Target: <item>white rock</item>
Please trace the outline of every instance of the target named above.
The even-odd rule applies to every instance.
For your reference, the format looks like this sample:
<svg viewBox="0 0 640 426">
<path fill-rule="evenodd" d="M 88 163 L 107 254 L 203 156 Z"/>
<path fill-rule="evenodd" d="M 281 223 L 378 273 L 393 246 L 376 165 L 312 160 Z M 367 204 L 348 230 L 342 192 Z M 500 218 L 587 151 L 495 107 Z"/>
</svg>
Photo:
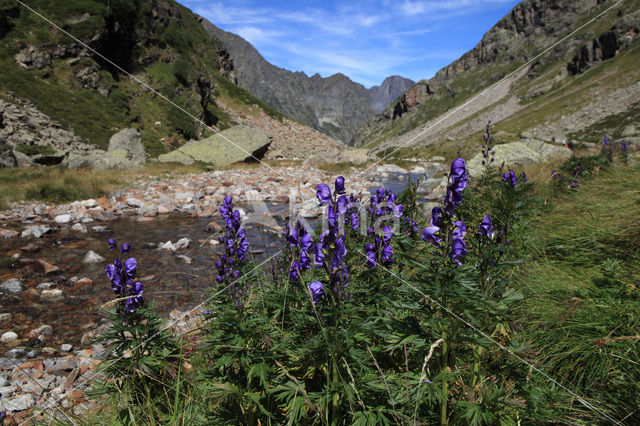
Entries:
<svg viewBox="0 0 640 426">
<path fill-rule="evenodd" d="M 12 316 L 12 314 L 10 313 L 0 313 L 0 321 L 7 321 L 11 320 Z"/>
<path fill-rule="evenodd" d="M 175 250 L 177 250 L 184 249 L 188 247 L 190 243 L 190 240 L 187 238 L 182 238 L 175 243 Z"/>
<path fill-rule="evenodd" d="M 143 202 L 135 198 L 127 198 L 125 202 L 128 205 L 131 207 L 137 207 L 139 208 L 143 206 Z"/>
<path fill-rule="evenodd" d="M 60 346 L 60 350 L 63 352 L 70 352 L 72 350 L 73 346 L 70 344 L 63 344 Z"/>
<path fill-rule="evenodd" d="M 101 256 L 92 250 L 89 250 L 84 257 L 82 262 L 85 263 L 99 263 L 105 261 L 105 258 Z"/>
<path fill-rule="evenodd" d="M 34 397 L 30 394 L 25 394 L 9 400 L 5 400 L 3 409 L 7 411 L 19 411 L 26 410 L 33 407 L 35 403 Z"/>
<path fill-rule="evenodd" d="M 5 343 L 11 342 L 18 339 L 18 335 L 14 332 L 10 331 L 2 334 L 2 336 L 0 336 L 0 342 Z"/>
<path fill-rule="evenodd" d="M 83 233 L 87 233 L 87 227 L 80 223 L 75 223 L 71 228 L 71 230 L 76 232 Z"/>
<path fill-rule="evenodd" d="M 18 293 L 22 291 L 23 289 L 23 285 L 22 281 L 16 278 L 12 278 L 3 282 L 0 286 L 0 290 L 4 292 L 15 293 L 13 294 Z"/>
<path fill-rule="evenodd" d="M 32 236 L 36 238 L 40 238 L 43 235 L 51 231 L 51 228 L 43 225 L 38 225 L 36 226 L 32 226 L 28 227 L 22 232 L 21 237 L 23 238 Z"/>
<path fill-rule="evenodd" d="M 81 204 L 86 208 L 93 208 L 99 205 L 95 199 L 87 199 L 89 200 L 85 200 L 81 201 Z"/>
<path fill-rule="evenodd" d="M 159 245 L 159 249 L 174 251 L 177 250 L 171 241 L 166 241 L 168 242 L 162 243 Z"/>
<path fill-rule="evenodd" d="M 185 263 L 188 264 L 190 264 L 194 261 L 189 256 L 183 255 L 177 255 L 176 257 L 180 259 Z"/>
<path fill-rule="evenodd" d="M 392 164 L 386 164 L 379 166 L 376 168 L 376 172 L 379 173 L 406 173 L 406 170 L 396 165 Z"/>
<path fill-rule="evenodd" d="M 45 282 L 38 284 L 39 285 L 35 288 L 43 290 L 49 289 L 56 285 L 52 282 Z"/>
<path fill-rule="evenodd" d="M 61 215 L 57 215 L 54 220 L 56 223 L 61 224 L 66 224 L 70 222 L 71 220 L 71 215 L 67 214 L 63 214 Z"/>
<path fill-rule="evenodd" d="M 63 298 L 63 294 L 62 290 L 58 289 L 46 289 L 41 292 L 41 298 L 44 300 L 58 300 Z"/>
</svg>

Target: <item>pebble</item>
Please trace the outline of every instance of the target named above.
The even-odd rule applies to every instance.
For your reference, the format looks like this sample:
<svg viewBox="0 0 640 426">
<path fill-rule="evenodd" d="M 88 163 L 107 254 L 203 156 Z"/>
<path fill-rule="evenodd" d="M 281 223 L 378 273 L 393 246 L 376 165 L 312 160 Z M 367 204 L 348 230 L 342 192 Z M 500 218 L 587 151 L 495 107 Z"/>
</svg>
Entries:
<svg viewBox="0 0 640 426">
<path fill-rule="evenodd" d="M 14 278 L 7 280 L 0 284 L 0 289 L 4 292 L 15 293 L 13 294 L 23 291 L 23 283 L 20 279 Z"/>
<path fill-rule="evenodd" d="M 52 301 L 59 300 L 63 298 L 63 294 L 62 290 L 58 289 L 51 289 L 49 290 L 43 290 L 41 294 L 41 299 L 46 300 Z"/>
<path fill-rule="evenodd" d="M 19 253 L 14 253 L 11 257 L 12 262 L 16 262 L 20 260 L 21 256 Z"/>
<path fill-rule="evenodd" d="M 0 313 L 0 321 L 7 321 L 11 320 L 11 319 L 13 315 L 10 313 Z"/>
<path fill-rule="evenodd" d="M 188 256 L 184 255 L 177 255 L 176 257 L 180 259 L 186 264 L 191 264 L 193 263 L 193 259 Z"/>
<path fill-rule="evenodd" d="M 130 197 L 132 198 L 127 198 L 125 202 L 127 206 L 134 207 L 140 208 L 143 207 L 143 202 L 135 198 L 134 198 Z"/>
<path fill-rule="evenodd" d="M 81 223 L 75 223 L 70 229 L 73 231 L 81 233 L 86 233 L 88 232 L 86 226 L 85 226 Z"/>
<path fill-rule="evenodd" d="M 84 277 L 79 279 L 75 282 L 76 287 L 77 286 L 90 286 L 94 283 L 93 282 L 90 278 Z"/>
<path fill-rule="evenodd" d="M 94 199 L 87 199 L 89 200 L 85 200 L 81 201 L 81 204 L 86 208 L 93 208 L 98 206 L 98 202 Z"/>
<path fill-rule="evenodd" d="M 73 346 L 70 344 L 63 344 L 60 346 L 60 350 L 63 352 L 70 352 L 72 350 Z"/>
<path fill-rule="evenodd" d="M 4 356 L 10 359 L 17 359 L 25 357 L 27 352 L 25 348 L 21 347 L 17 347 L 5 352 Z"/>
<path fill-rule="evenodd" d="M 25 394 L 12 399 L 5 400 L 3 409 L 10 411 L 20 411 L 28 409 L 34 407 L 35 403 L 34 397 L 30 394 Z"/>
<path fill-rule="evenodd" d="M 105 261 L 105 258 L 101 256 L 92 250 L 89 250 L 86 254 L 82 261 L 84 263 L 99 263 Z"/>
<path fill-rule="evenodd" d="M 56 285 L 52 282 L 44 282 L 39 284 L 38 284 L 36 288 L 42 290 L 50 289 L 52 287 Z"/>
<path fill-rule="evenodd" d="M 45 234 L 51 232 L 51 228 L 47 226 L 41 225 L 37 225 L 39 226 L 32 226 L 28 227 L 21 233 L 21 237 L 23 238 L 30 237 L 40 238 Z"/>
<path fill-rule="evenodd" d="M 56 223 L 61 224 L 66 224 L 70 222 L 71 220 L 71 215 L 67 214 L 60 214 L 62 215 L 57 215 L 54 220 Z"/>
<path fill-rule="evenodd" d="M 14 341 L 18 339 L 18 335 L 14 332 L 10 331 L 3 333 L 0 337 L 0 342 L 4 343 L 8 343 Z"/>
</svg>

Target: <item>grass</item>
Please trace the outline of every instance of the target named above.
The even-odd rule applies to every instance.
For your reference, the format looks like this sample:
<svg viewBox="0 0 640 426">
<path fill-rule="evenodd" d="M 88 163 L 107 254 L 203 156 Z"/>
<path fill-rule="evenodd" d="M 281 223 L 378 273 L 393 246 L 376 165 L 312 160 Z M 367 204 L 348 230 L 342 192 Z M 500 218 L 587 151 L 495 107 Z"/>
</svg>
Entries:
<svg viewBox="0 0 640 426">
<path fill-rule="evenodd" d="M 631 168 L 616 167 L 599 173 L 594 179 L 588 180 L 576 191 L 554 193 L 546 187 L 547 201 L 532 224 L 525 253 L 527 260 L 519 274 L 523 292 L 527 295 L 519 313 L 520 321 L 531 347 L 537 355 L 538 366 L 618 420 L 636 409 L 640 386 L 640 294 L 638 290 L 640 273 L 640 223 L 636 217 L 640 207 L 640 171 L 638 166 Z M 630 424 L 639 419 L 637 414 L 630 418 Z"/>
</svg>

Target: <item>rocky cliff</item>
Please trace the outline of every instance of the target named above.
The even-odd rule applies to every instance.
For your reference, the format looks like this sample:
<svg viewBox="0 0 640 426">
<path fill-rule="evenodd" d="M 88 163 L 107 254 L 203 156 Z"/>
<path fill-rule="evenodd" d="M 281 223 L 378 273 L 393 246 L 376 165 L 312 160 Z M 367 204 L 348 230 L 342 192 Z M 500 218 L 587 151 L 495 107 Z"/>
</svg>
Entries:
<svg viewBox="0 0 640 426">
<path fill-rule="evenodd" d="M 206 136 L 207 127 L 170 104 L 170 100 L 207 125 L 221 130 L 234 125 L 242 118 L 262 113 L 274 120 L 284 120 L 283 116 L 232 82 L 236 79 L 234 64 L 226 47 L 206 32 L 190 11 L 172 0 L 76 0 L 72 2 L 55 2 L 36 0 L 29 2 L 30 7 L 43 14 L 83 43 L 76 41 L 12 0 L 0 0 L 0 96 L 9 112 L 26 104 L 30 106 L 13 114 L 26 116 L 25 122 L 41 113 L 69 133 L 56 132 L 56 135 L 69 135 L 66 141 L 62 137 L 48 138 L 16 121 L 5 137 L 13 146 L 26 145 L 22 150 L 33 151 L 28 145 L 49 145 L 56 151 L 77 146 L 80 141 L 105 149 L 111 135 L 122 128 L 132 127 L 140 131 L 147 151 L 154 157 L 190 139 Z M 154 89 L 156 94 L 145 88 L 140 82 Z M 28 138 L 20 135 L 36 135 Z"/>
<path fill-rule="evenodd" d="M 411 80 L 397 76 L 388 77 L 381 85 L 368 89 L 341 74 L 337 74 L 324 78 L 316 74 L 310 77 L 302 72 L 292 72 L 275 66 L 266 61 L 252 45 L 242 38 L 217 27 L 205 19 L 200 17 L 203 27 L 213 36 L 221 40 L 230 52 L 234 62 L 238 86 L 244 88 L 279 112 L 316 129 L 336 139 L 349 143 L 357 129 L 376 113 L 381 111 L 411 84 Z"/>
<path fill-rule="evenodd" d="M 480 102 L 464 103 L 507 75 L 554 43 L 597 16 L 615 3 L 599 0 L 525 0 L 515 7 L 489 30 L 474 48 L 427 80 L 419 81 L 410 87 L 383 111 L 360 128 L 354 138 L 354 145 L 383 148 L 400 144 L 417 145 L 435 141 L 435 134 L 430 140 L 419 129 L 426 129 L 428 123 L 438 129 L 442 138 L 444 130 L 461 123 L 495 103 L 508 101 L 513 104 L 508 111 L 504 108 L 493 115 L 494 120 L 505 118 L 521 109 L 523 104 L 560 86 L 572 82 L 570 76 L 582 73 L 594 64 L 613 57 L 631 47 L 639 33 L 639 2 L 634 0 L 620 4 L 617 8 L 600 17 L 510 79 L 504 87 L 492 89 Z M 466 105 L 452 117 L 447 114 L 462 103 Z M 468 131 L 479 131 L 483 126 L 479 124 Z"/>
</svg>

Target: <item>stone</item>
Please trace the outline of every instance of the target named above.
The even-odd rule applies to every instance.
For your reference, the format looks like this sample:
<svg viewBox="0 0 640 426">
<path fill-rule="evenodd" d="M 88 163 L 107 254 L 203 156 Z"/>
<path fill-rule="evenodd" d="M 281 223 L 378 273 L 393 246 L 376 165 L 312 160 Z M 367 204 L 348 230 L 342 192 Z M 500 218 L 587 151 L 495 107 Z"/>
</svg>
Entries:
<svg viewBox="0 0 640 426">
<path fill-rule="evenodd" d="M 81 233 L 86 233 L 88 232 L 86 226 L 80 223 L 77 223 L 70 227 L 70 229 L 73 231 Z"/>
<path fill-rule="evenodd" d="M 29 333 L 29 337 L 32 338 L 37 338 L 42 335 L 43 336 L 48 336 L 46 337 L 52 336 L 53 332 L 53 330 L 51 326 L 47 325 L 41 325 L 41 326 L 33 330 Z"/>
<path fill-rule="evenodd" d="M 18 161 L 15 155 L 11 146 L 5 141 L 4 137 L 0 137 L 0 168 L 12 168 L 18 166 Z"/>
<path fill-rule="evenodd" d="M 441 156 L 432 156 L 430 159 L 430 161 L 435 162 L 444 162 L 445 160 L 445 158 Z"/>
<path fill-rule="evenodd" d="M 49 289 L 56 285 L 52 282 L 45 282 L 38 284 L 39 285 L 35 288 L 42 290 Z"/>
<path fill-rule="evenodd" d="M 89 199 L 81 201 L 81 204 L 86 208 L 93 208 L 98 206 L 98 202 L 94 199 Z"/>
<path fill-rule="evenodd" d="M 422 195 L 428 195 L 432 193 L 434 189 L 441 185 L 442 179 L 434 178 L 430 178 L 423 181 L 421 181 L 417 189 L 417 192 Z"/>
<path fill-rule="evenodd" d="M 394 164 L 386 164 L 379 166 L 376 168 L 376 172 L 379 173 L 406 173 L 406 170 Z"/>
<path fill-rule="evenodd" d="M 0 288 L 3 292 L 14 293 L 14 294 L 23 291 L 23 283 L 20 279 L 14 278 L 4 281 L 1 285 L 0 283 Z"/>
<path fill-rule="evenodd" d="M 85 256 L 82 261 L 84 263 L 99 263 L 105 261 L 106 259 L 98 254 L 92 250 L 89 250 L 85 255 Z"/>
<path fill-rule="evenodd" d="M 8 343 L 14 341 L 18 339 L 18 335 L 14 332 L 10 331 L 3 333 L 0 337 L 0 342 L 4 343 Z"/>
<path fill-rule="evenodd" d="M 193 263 L 193 259 L 188 256 L 184 255 L 177 255 L 176 257 L 183 261 L 186 264 L 191 264 Z"/>
<path fill-rule="evenodd" d="M 0 238 L 9 239 L 14 237 L 18 235 L 19 233 L 16 231 L 11 230 L 7 229 L 0 229 Z"/>
<path fill-rule="evenodd" d="M 22 347 L 17 347 L 5 352 L 4 356 L 11 359 L 17 359 L 25 357 L 27 352 L 26 348 Z"/>
<path fill-rule="evenodd" d="M 557 160 L 565 160 L 571 157 L 572 153 L 570 149 L 538 141 L 532 141 L 524 142 L 520 141 L 497 145 L 492 149 L 495 152 L 493 165 L 498 166 L 504 162 L 506 167 L 514 167 L 546 162 L 552 159 Z M 473 177 L 479 176 L 484 168 L 482 164 L 483 157 L 480 152 L 467 162 L 467 172 Z"/>
<path fill-rule="evenodd" d="M 36 225 L 34 226 L 30 226 L 28 227 L 22 232 L 21 237 L 24 238 L 29 237 L 40 238 L 45 234 L 51 232 L 51 228 L 47 226 L 43 225 Z"/>
<path fill-rule="evenodd" d="M 175 249 L 177 250 L 189 248 L 188 247 L 191 241 L 187 238 L 180 238 L 175 244 Z"/>
<path fill-rule="evenodd" d="M 90 278 L 84 277 L 79 279 L 75 282 L 75 286 L 90 286 L 94 283 L 93 282 Z"/>
<path fill-rule="evenodd" d="M 63 294 L 62 290 L 58 289 L 48 289 L 42 291 L 40 296 L 42 300 L 55 301 L 60 300 L 63 298 Z"/>
<path fill-rule="evenodd" d="M 67 214 L 63 214 L 61 215 L 57 215 L 54 219 L 54 221 L 58 224 L 66 224 L 70 222 L 71 220 L 71 215 Z"/>
<path fill-rule="evenodd" d="M 629 126 L 625 126 L 621 133 L 621 138 L 624 138 L 634 136 L 638 134 L 639 133 L 637 129 L 634 125 L 627 125 Z"/>
<path fill-rule="evenodd" d="M 0 321 L 9 321 L 14 316 L 10 313 L 0 313 Z"/>
<path fill-rule="evenodd" d="M 135 198 L 129 197 L 131 198 L 127 198 L 125 202 L 128 206 L 132 207 L 141 208 L 144 206 L 144 203 L 141 201 Z"/>
<path fill-rule="evenodd" d="M 36 262 L 37 264 L 45 275 L 57 272 L 61 269 L 60 268 L 43 260 L 44 259 L 38 259 Z"/>
<path fill-rule="evenodd" d="M 250 160 L 262 159 L 271 142 L 270 137 L 264 129 L 243 125 L 239 125 L 199 141 L 190 141 L 179 148 L 169 153 L 160 155 L 157 161 L 164 162 L 175 162 L 185 164 L 192 164 L 196 161 L 220 166 Z"/>
<path fill-rule="evenodd" d="M 70 352 L 72 350 L 73 346 L 70 344 L 63 344 L 60 346 L 60 350 L 63 352 Z"/>
<path fill-rule="evenodd" d="M 139 133 L 137 130 L 130 128 L 125 128 L 112 136 L 109 141 L 108 152 L 109 155 L 116 158 L 121 158 L 130 162 L 135 165 L 141 165 L 145 163 L 146 159 L 146 152 Z"/>
<path fill-rule="evenodd" d="M 4 407 L 1 408 L 6 411 L 21 411 L 26 410 L 32 408 L 35 404 L 34 396 L 28 393 L 14 398 L 3 401 L 0 400 L 0 404 Z"/>
</svg>

